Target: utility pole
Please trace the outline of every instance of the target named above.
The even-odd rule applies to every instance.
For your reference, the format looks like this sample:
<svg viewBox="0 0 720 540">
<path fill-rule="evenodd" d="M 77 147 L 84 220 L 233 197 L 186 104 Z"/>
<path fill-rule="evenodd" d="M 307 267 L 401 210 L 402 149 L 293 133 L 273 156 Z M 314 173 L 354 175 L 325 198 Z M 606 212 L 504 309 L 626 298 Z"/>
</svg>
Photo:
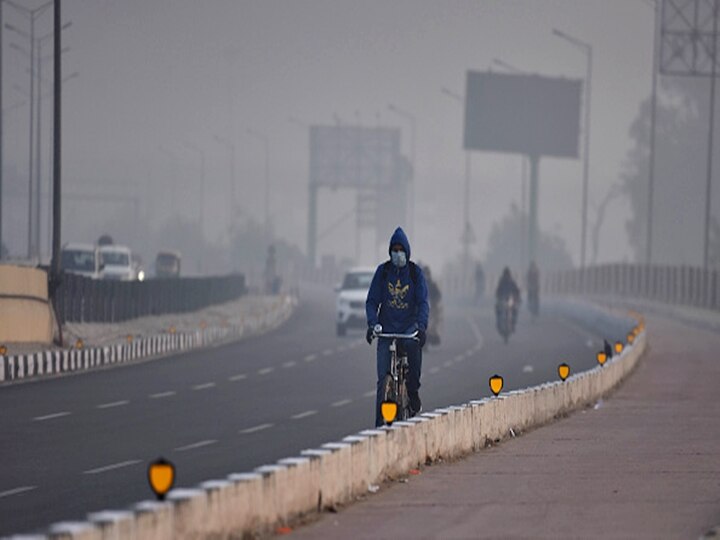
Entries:
<svg viewBox="0 0 720 540">
<path fill-rule="evenodd" d="M 61 282 L 60 256 L 61 242 L 61 114 L 62 98 L 61 100 L 62 82 L 61 57 L 62 44 L 61 39 L 61 0 L 54 0 L 54 79 L 53 83 L 54 99 L 53 114 L 54 118 L 53 127 L 53 245 L 51 263 L 51 273 L 50 286 L 52 305 L 57 307 L 56 295 Z M 58 321 L 60 346 L 63 342 L 62 327 L 56 312 L 56 317 Z"/>
<path fill-rule="evenodd" d="M 646 246 L 645 261 L 646 265 L 651 265 L 652 259 L 653 208 L 654 186 L 655 156 L 657 100 L 657 73 L 659 68 L 658 63 L 658 36 L 660 27 L 658 3 L 659 0 L 654 1 L 654 31 L 653 54 L 652 81 L 650 140 L 649 163 L 647 215 L 646 234 Z"/>
</svg>

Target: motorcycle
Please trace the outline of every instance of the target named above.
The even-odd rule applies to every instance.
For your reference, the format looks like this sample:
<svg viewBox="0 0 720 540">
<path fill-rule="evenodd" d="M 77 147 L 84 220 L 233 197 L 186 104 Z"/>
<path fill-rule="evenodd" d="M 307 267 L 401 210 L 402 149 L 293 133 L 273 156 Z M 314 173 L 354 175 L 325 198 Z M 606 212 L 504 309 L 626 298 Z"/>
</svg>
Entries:
<svg viewBox="0 0 720 540">
<path fill-rule="evenodd" d="M 509 296 L 500 300 L 499 299 L 496 305 L 496 323 L 497 329 L 506 344 L 507 344 L 510 336 L 515 330 L 516 312 L 517 308 L 516 304 L 516 300 L 514 296 Z"/>
</svg>

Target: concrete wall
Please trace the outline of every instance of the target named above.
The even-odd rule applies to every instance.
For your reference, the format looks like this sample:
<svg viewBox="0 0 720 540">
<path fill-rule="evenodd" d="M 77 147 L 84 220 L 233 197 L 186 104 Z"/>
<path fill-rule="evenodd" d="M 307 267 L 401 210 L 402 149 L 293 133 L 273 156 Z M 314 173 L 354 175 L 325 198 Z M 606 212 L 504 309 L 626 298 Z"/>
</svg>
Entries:
<svg viewBox="0 0 720 540">
<path fill-rule="evenodd" d="M 51 343 L 53 336 L 53 315 L 48 300 L 47 275 L 45 271 L 25 267 L 6 265 L 0 265 L 0 344 L 15 342 Z"/>
<path fill-rule="evenodd" d="M 488 441 L 506 437 L 511 429 L 517 431 L 547 423 L 558 415 L 583 407 L 609 392 L 632 371 L 646 347 L 646 335 L 644 331 L 635 338 L 635 343 L 601 367 L 573 375 L 564 382 L 558 381 L 427 413 L 406 422 L 397 422 L 391 427 L 366 430 L 337 442 L 303 452 L 301 456 L 258 468 L 254 472 L 228 475 L 227 479 L 205 482 L 194 489 L 179 489 L 171 491 L 166 502 L 143 502 L 124 512 L 104 512 L 90 515 L 85 523 L 57 523 L 49 531 L 48 538 L 97 540 L 114 538 L 165 539 L 217 537 L 221 538 L 267 530 L 302 515 L 349 502 L 368 491 L 369 486 L 407 473 L 412 468 L 439 457 L 449 459 L 482 449 Z"/>
</svg>

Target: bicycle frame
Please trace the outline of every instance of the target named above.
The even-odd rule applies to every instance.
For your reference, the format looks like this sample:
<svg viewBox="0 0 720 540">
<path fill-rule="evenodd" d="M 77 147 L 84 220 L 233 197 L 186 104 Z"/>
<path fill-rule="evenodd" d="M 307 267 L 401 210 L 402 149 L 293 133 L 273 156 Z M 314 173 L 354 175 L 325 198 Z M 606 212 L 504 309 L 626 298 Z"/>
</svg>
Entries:
<svg viewBox="0 0 720 540">
<path fill-rule="evenodd" d="M 390 425 L 396 420 L 407 420 L 410 416 L 409 401 L 406 384 L 406 379 L 409 366 L 407 358 L 407 354 L 399 355 L 398 348 L 398 339 L 412 339 L 417 341 L 417 331 L 412 334 L 390 334 L 378 333 L 375 337 L 392 339 L 389 346 L 390 356 L 390 370 L 384 382 L 383 399 L 381 406 L 381 412 L 386 424 Z"/>
</svg>

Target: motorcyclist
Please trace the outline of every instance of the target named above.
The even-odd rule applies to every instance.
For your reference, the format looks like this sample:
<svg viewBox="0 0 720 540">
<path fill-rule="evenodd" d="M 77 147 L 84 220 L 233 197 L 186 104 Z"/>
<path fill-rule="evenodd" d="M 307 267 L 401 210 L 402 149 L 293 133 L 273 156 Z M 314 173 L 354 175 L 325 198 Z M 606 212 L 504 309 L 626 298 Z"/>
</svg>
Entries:
<svg viewBox="0 0 720 540">
<path fill-rule="evenodd" d="M 519 306 L 521 299 L 520 290 L 512 276 L 509 268 L 505 267 L 503 271 L 496 290 L 496 320 L 499 321 L 501 313 L 501 307 L 509 298 L 513 298 L 514 302 L 512 316 L 512 324 L 514 329 L 517 321 L 518 306 Z"/>
<path fill-rule="evenodd" d="M 410 260 L 411 252 L 409 242 L 402 228 L 398 227 L 390 238 L 389 249 L 390 260 L 378 266 L 376 270 L 368 292 L 366 303 L 367 329 L 366 339 L 370 345 L 374 336 L 374 326 L 380 323 L 383 333 L 410 334 L 417 331 L 418 341 L 406 339 L 400 341 L 408 356 L 409 372 L 406 380 L 410 408 L 413 415 L 421 412 L 421 402 L 419 394 L 422 360 L 422 348 L 425 343 L 429 317 L 428 289 L 422 269 Z M 380 407 L 383 397 L 383 382 L 390 369 L 390 339 L 379 337 L 377 345 L 377 392 L 375 425 L 380 427 L 383 423 Z"/>
<path fill-rule="evenodd" d="M 534 315 L 539 315 L 539 295 L 540 283 L 539 270 L 534 260 L 530 264 L 527 275 L 527 285 L 528 305 L 530 312 Z"/>
</svg>

